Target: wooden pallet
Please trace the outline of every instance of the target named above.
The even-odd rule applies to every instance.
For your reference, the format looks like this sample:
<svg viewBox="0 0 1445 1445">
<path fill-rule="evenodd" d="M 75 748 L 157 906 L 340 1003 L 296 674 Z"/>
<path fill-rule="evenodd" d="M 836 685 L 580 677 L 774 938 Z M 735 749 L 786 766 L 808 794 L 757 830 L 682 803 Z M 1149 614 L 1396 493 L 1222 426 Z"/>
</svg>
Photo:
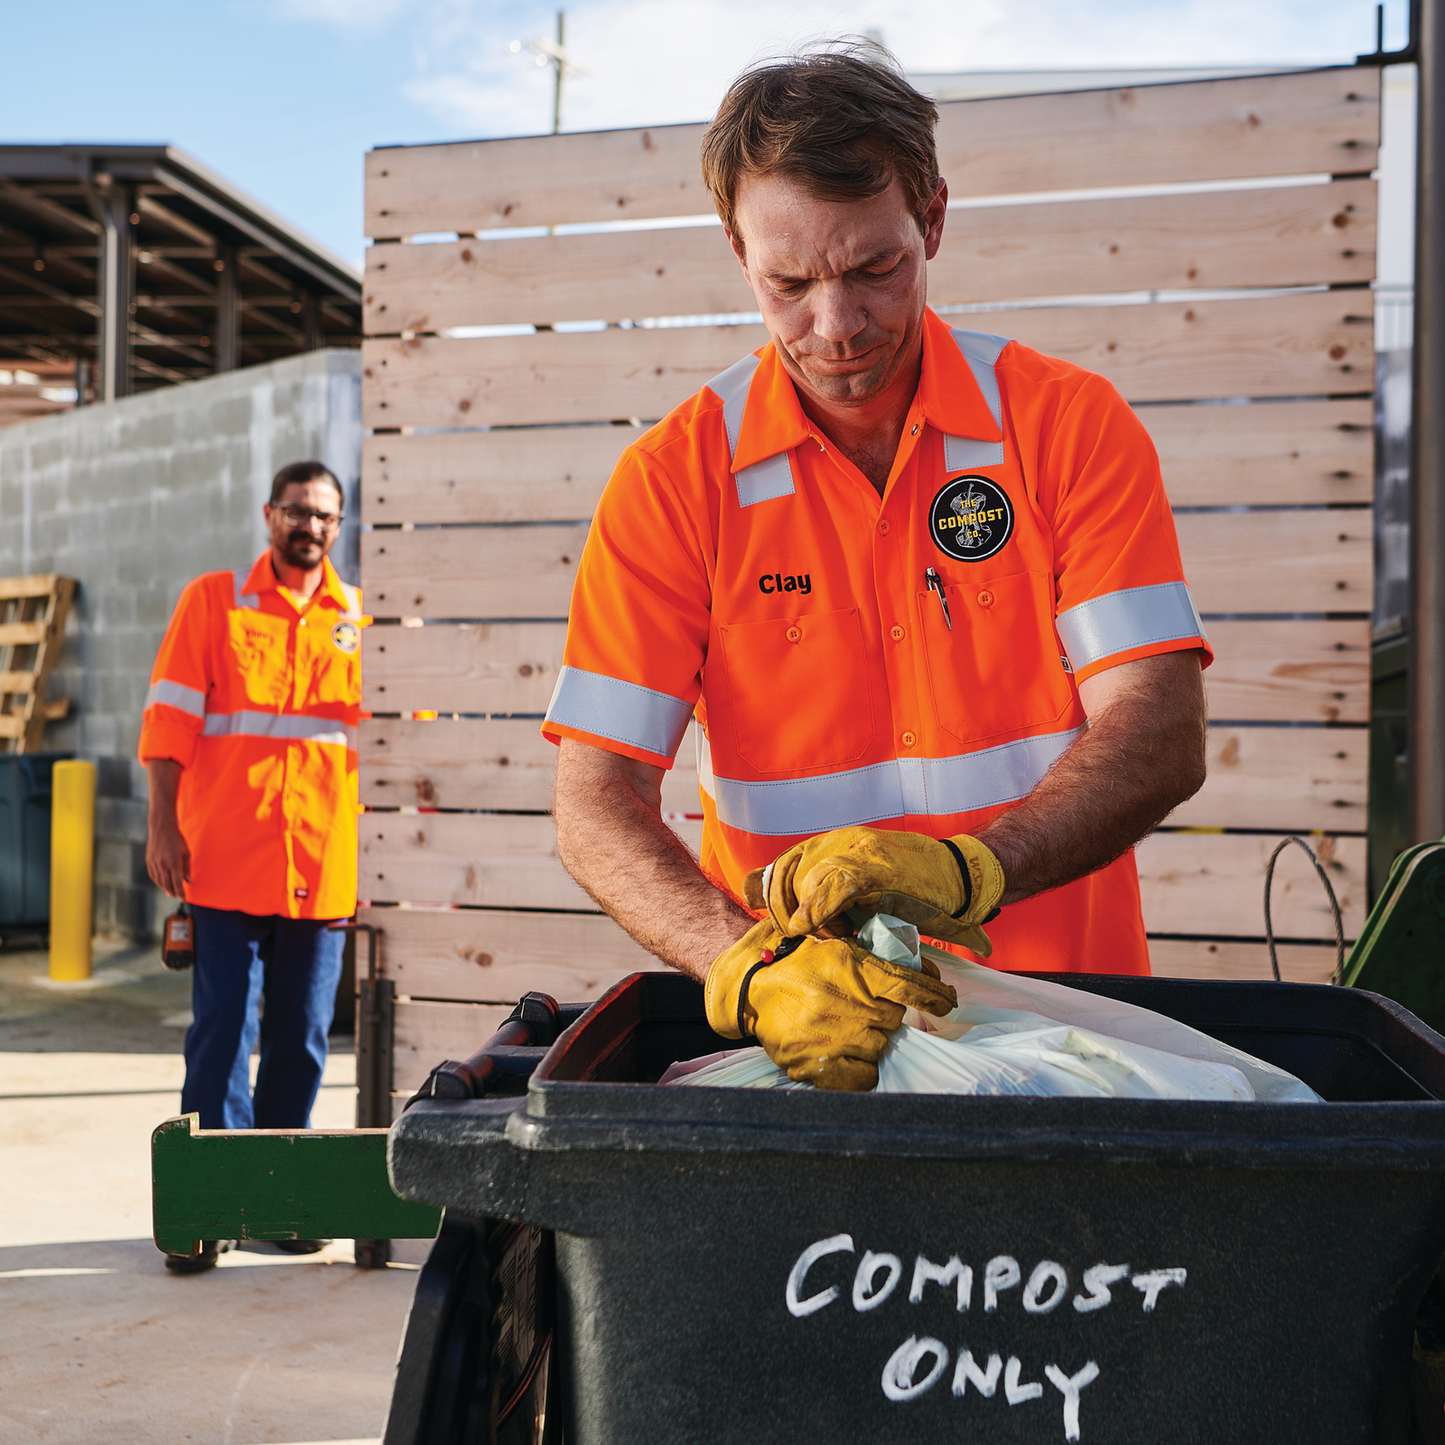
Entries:
<svg viewBox="0 0 1445 1445">
<path fill-rule="evenodd" d="M 34 752 L 40 748 L 46 723 L 67 716 L 69 700 L 44 701 L 49 676 L 59 656 L 67 616 L 76 588 L 75 579 L 52 573 L 21 578 L 0 578 L 0 751 L 19 753 Z"/>
</svg>

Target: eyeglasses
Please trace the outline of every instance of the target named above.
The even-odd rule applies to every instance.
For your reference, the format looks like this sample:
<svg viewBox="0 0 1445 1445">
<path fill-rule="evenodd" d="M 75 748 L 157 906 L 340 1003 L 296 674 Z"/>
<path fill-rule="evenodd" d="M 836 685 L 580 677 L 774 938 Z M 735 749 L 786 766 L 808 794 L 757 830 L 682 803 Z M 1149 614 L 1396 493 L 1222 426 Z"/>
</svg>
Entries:
<svg viewBox="0 0 1445 1445">
<path fill-rule="evenodd" d="M 319 522 L 323 531 L 328 532 L 336 530 L 343 520 L 341 514 L 323 512 L 299 506 L 288 505 L 278 508 L 287 525 L 293 527 L 309 527 L 314 522 Z"/>
</svg>

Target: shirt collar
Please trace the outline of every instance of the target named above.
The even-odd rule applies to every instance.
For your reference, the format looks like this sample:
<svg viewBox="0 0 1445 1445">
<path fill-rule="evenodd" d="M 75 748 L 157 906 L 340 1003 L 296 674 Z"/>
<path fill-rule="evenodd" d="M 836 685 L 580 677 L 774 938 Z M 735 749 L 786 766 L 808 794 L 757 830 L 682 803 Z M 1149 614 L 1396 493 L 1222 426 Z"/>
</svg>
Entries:
<svg viewBox="0 0 1445 1445">
<path fill-rule="evenodd" d="M 275 574 L 270 548 L 267 548 L 256 560 L 241 590 L 243 594 L 258 595 L 263 591 L 279 590 L 281 585 Z M 331 598 L 342 612 L 351 611 L 352 604 L 345 592 L 339 576 L 328 558 L 323 558 L 323 581 L 310 601 L 314 601 L 324 596 Z"/>
<path fill-rule="evenodd" d="M 982 441 L 1002 441 L 1002 434 L 969 364 L 952 337 L 951 328 L 927 307 L 923 327 L 923 363 L 918 398 L 923 417 L 935 428 L 947 434 Z M 801 406 L 792 380 L 779 358 L 772 341 L 757 354 L 760 361 L 750 385 L 732 465 L 734 473 L 796 447 L 812 434 L 813 428 Z"/>
<path fill-rule="evenodd" d="M 993 442 L 1003 441 L 1002 434 L 969 363 L 952 335 L 952 329 L 931 310 L 925 311 L 923 362 L 919 396 L 923 416 L 929 424 L 945 434 L 975 440 Z"/>
<path fill-rule="evenodd" d="M 751 380 L 732 463 L 734 473 L 798 446 L 812 434 L 812 426 L 802 408 L 792 381 L 778 355 L 775 343 L 770 342 L 758 355 L 759 364 Z"/>
</svg>

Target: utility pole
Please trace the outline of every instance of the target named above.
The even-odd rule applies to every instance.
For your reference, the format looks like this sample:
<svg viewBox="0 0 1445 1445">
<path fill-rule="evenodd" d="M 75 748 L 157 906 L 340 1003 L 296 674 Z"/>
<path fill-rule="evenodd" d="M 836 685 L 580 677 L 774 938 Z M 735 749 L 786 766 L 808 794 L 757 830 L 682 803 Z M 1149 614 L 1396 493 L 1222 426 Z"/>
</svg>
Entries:
<svg viewBox="0 0 1445 1445">
<path fill-rule="evenodd" d="M 513 40 L 509 47 L 512 53 L 518 53 L 525 48 L 535 53 L 537 66 L 551 65 L 554 73 L 552 135 L 561 132 L 563 79 L 567 75 L 585 76 L 592 73 L 591 69 L 565 49 L 565 11 L 558 10 L 556 20 L 556 40 L 531 39 L 524 41 Z"/>
<path fill-rule="evenodd" d="M 556 49 L 557 57 L 553 62 L 554 82 L 554 94 L 552 134 L 559 134 L 561 129 L 562 88 L 565 65 L 561 58 L 565 53 L 565 11 L 558 10 L 556 20 Z"/>
</svg>

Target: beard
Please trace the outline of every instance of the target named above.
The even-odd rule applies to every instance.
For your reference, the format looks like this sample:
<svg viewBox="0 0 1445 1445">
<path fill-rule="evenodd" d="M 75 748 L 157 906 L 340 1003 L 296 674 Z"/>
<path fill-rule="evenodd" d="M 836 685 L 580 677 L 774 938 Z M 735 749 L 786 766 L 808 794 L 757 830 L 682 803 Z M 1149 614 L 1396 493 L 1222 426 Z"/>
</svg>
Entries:
<svg viewBox="0 0 1445 1445">
<path fill-rule="evenodd" d="M 290 532 L 286 537 L 281 549 L 283 558 L 288 565 L 307 570 L 316 567 L 326 555 L 327 548 L 325 543 L 310 533 L 299 530 Z"/>
</svg>

